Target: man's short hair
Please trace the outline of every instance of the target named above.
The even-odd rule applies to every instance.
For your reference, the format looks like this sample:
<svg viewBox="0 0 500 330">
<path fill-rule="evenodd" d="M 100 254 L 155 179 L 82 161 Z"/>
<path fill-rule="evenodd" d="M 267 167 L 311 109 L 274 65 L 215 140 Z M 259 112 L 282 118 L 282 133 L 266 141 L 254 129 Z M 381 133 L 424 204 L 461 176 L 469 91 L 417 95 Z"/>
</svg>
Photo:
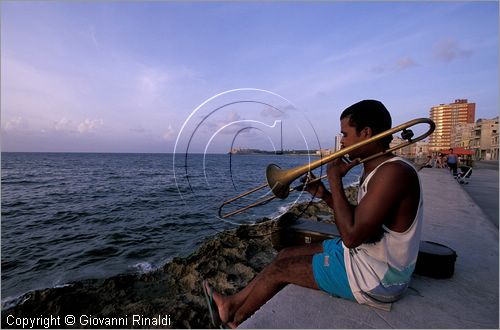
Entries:
<svg viewBox="0 0 500 330">
<path fill-rule="evenodd" d="M 389 112 L 382 102 L 375 100 L 364 100 L 350 106 L 343 111 L 339 119 L 349 118 L 349 124 L 356 128 L 357 133 L 359 133 L 366 127 L 371 128 L 374 135 L 384 132 L 392 127 L 392 120 Z M 392 135 L 379 140 L 386 149 L 392 140 Z"/>
</svg>

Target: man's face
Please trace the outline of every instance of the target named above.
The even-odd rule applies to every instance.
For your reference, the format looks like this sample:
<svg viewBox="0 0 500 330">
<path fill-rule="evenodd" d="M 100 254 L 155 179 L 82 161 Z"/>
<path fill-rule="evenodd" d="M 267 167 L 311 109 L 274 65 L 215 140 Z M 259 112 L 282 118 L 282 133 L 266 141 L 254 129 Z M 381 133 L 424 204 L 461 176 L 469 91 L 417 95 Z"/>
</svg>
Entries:
<svg viewBox="0 0 500 330">
<path fill-rule="evenodd" d="M 358 134 L 355 127 L 351 126 L 349 123 L 349 119 L 348 117 L 341 120 L 341 128 L 342 138 L 340 143 L 342 148 L 348 147 L 361 141 L 364 140 L 361 136 L 361 134 Z M 350 155 L 351 159 L 356 156 L 353 154 L 358 152 L 354 151 L 352 151 Z"/>
</svg>

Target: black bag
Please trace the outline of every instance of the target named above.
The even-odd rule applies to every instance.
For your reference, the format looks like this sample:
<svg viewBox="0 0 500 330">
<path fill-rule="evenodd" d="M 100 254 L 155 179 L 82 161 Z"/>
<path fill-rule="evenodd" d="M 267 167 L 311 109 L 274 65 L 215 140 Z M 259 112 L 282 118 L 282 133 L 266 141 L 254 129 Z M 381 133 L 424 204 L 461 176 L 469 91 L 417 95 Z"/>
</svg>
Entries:
<svg viewBox="0 0 500 330">
<path fill-rule="evenodd" d="M 307 220 L 296 220 L 293 224 L 285 227 L 273 235 L 272 240 L 274 248 L 278 250 L 286 247 L 321 242 L 327 239 L 332 239 L 341 236 L 335 224 L 330 224 Z M 414 274 L 440 279 L 449 278 L 454 274 L 454 267 L 457 256 L 456 252 L 452 249 L 444 245 L 438 243 L 427 241 L 421 241 Z"/>
<path fill-rule="evenodd" d="M 296 220 L 293 225 L 285 227 L 273 235 L 272 240 L 274 248 L 279 250 L 285 247 L 321 242 L 327 239 L 332 239 L 341 236 L 336 226 L 337 225 L 308 220 Z"/>
<path fill-rule="evenodd" d="M 452 277 L 454 273 L 454 267 L 457 256 L 456 252 L 452 249 L 444 245 L 438 243 L 427 241 L 421 241 L 416 265 L 414 273 L 424 276 L 443 279 Z"/>
</svg>

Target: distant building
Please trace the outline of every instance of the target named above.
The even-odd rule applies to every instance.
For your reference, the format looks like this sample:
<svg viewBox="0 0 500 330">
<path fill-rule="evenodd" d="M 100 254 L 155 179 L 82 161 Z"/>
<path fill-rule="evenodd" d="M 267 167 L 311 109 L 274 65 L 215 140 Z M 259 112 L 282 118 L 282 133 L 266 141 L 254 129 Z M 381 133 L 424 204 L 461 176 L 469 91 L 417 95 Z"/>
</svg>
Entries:
<svg viewBox="0 0 500 330">
<path fill-rule="evenodd" d="M 451 133 L 452 138 L 451 145 L 452 148 L 460 147 L 466 149 L 470 149 L 470 142 L 472 137 L 472 133 L 474 128 L 474 123 L 460 123 L 453 127 Z"/>
<path fill-rule="evenodd" d="M 428 156 L 430 154 L 429 149 L 429 142 L 425 141 L 419 141 L 411 145 L 411 155 L 417 158 L 424 158 Z"/>
<path fill-rule="evenodd" d="M 322 156 L 327 156 L 331 154 L 331 150 L 329 149 L 320 149 L 316 151 L 316 155 L 320 156 L 324 157 Z"/>
<path fill-rule="evenodd" d="M 491 159 L 494 160 L 499 160 L 499 134 L 498 129 L 496 132 L 492 133 L 491 142 L 491 153 L 492 151 Z"/>
<path fill-rule="evenodd" d="M 411 150 L 411 145 L 398 149 L 397 149 L 393 152 L 394 154 L 399 156 L 406 157 L 410 156 L 412 151 Z M 406 142 L 408 142 L 407 141 L 396 136 L 393 136 L 393 139 L 390 144 L 390 148 L 400 145 Z"/>
<path fill-rule="evenodd" d="M 241 149 L 240 147 L 234 147 L 233 149 L 232 147 L 229 153 L 233 154 L 237 154 Z"/>
<path fill-rule="evenodd" d="M 478 119 L 474 127 L 471 139 L 470 146 L 475 152 L 475 158 L 479 160 L 489 160 L 494 159 L 495 153 L 495 145 L 491 143 L 494 142 L 494 135 L 498 136 L 498 117 L 492 119 Z M 498 138 L 496 146 L 497 150 L 496 155 L 498 155 Z"/>
<path fill-rule="evenodd" d="M 475 103 L 468 103 L 468 99 L 457 99 L 454 103 L 448 104 L 441 104 L 437 106 L 433 106 L 430 111 L 430 118 L 436 123 L 436 129 L 430 137 L 429 146 L 430 151 L 437 151 L 450 148 L 454 139 L 452 136 L 452 128 L 461 123 L 474 123 L 475 117 Z"/>
<path fill-rule="evenodd" d="M 335 142 L 334 146 L 334 150 L 333 150 L 334 152 L 340 150 L 341 148 L 341 140 L 343 136 L 342 134 L 337 134 L 335 137 L 334 142 Z"/>
<path fill-rule="evenodd" d="M 425 141 L 420 141 L 416 142 L 399 149 L 392 152 L 398 156 L 411 159 L 414 161 L 420 161 L 425 160 L 430 153 L 429 148 L 429 142 L 424 140 Z M 404 143 L 409 142 L 408 141 L 394 135 L 392 142 L 390 144 L 390 148 L 400 145 Z"/>
</svg>

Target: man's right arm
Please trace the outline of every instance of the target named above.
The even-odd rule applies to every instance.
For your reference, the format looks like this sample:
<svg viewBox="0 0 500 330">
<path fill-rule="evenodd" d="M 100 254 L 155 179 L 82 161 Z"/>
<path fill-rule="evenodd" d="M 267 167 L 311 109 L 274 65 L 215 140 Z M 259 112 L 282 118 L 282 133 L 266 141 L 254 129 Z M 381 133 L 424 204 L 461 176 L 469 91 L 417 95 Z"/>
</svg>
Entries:
<svg viewBox="0 0 500 330">
<path fill-rule="evenodd" d="M 418 180 L 414 181 L 414 170 L 410 173 L 407 167 L 393 162 L 385 165 L 380 168 L 370 181 L 367 193 L 355 208 L 349 204 L 341 186 L 341 180 L 335 177 L 329 178 L 332 194 L 334 215 L 336 224 L 345 245 L 350 248 L 356 247 L 374 237 L 379 233 L 383 224 L 398 221 L 398 226 L 405 226 L 413 220 L 418 206 L 418 198 L 414 198 L 415 202 L 405 210 L 398 209 L 402 202 L 408 199 L 410 195 L 414 195 L 418 197 Z M 396 211 L 399 210 L 398 214 L 399 218 L 396 218 Z"/>
</svg>

